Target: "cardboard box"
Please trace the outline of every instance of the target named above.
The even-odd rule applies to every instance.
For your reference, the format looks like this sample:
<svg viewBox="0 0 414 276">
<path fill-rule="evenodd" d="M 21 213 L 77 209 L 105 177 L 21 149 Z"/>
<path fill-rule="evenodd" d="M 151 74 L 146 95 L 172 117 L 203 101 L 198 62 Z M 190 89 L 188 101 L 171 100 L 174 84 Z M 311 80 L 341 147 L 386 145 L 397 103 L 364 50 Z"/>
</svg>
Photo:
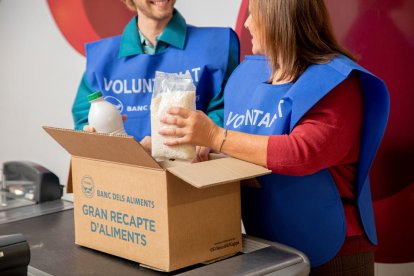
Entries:
<svg viewBox="0 0 414 276">
<path fill-rule="evenodd" d="M 132 136 L 114 136 L 63 129 L 43 127 L 48 133 L 72 155 L 72 176 L 74 195 L 75 243 L 84 246 L 131 260 L 162 271 L 170 271 L 240 252 L 242 246 L 240 198 L 240 180 L 266 174 L 270 171 L 262 167 L 232 158 L 222 158 L 194 164 L 178 162 L 169 162 L 157 163 Z"/>
</svg>

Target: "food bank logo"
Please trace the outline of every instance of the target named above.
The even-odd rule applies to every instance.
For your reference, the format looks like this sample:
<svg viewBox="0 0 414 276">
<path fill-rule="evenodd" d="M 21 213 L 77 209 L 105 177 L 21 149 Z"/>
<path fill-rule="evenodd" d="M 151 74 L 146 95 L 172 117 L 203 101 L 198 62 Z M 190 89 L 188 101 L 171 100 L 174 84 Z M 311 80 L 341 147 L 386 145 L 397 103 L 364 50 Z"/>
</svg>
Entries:
<svg viewBox="0 0 414 276">
<path fill-rule="evenodd" d="M 93 180 L 91 176 L 87 176 L 87 175 L 83 177 L 81 181 L 81 188 L 84 195 L 88 198 L 92 198 L 94 194 L 94 191 L 95 189 Z"/>
<path fill-rule="evenodd" d="M 104 99 L 112 104 L 117 108 L 120 113 L 122 113 L 123 109 L 124 109 L 123 105 L 121 101 L 115 97 L 111 96 L 106 96 Z"/>
</svg>

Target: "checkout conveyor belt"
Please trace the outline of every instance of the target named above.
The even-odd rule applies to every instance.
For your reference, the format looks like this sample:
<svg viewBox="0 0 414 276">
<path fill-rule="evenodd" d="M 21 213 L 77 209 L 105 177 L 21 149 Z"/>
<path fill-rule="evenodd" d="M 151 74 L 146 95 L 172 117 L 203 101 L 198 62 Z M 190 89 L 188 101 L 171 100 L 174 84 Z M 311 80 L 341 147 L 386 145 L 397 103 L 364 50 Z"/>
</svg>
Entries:
<svg viewBox="0 0 414 276">
<path fill-rule="evenodd" d="M 58 200 L 39 204 L 12 209 L 5 212 L 0 212 L 0 235 L 5 235 L 17 233 L 22 233 L 29 243 L 31 256 L 28 272 L 28 276 L 71 275 L 179 275 L 185 276 L 206 275 L 299 275 L 309 275 L 309 262 L 305 255 L 295 249 L 276 243 L 265 241 L 252 237 L 245 237 L 243 241 L 243 249 L 245 253 L 240 253 L 232 257 L 206 265 L 201 264 L 169 273 L 159 272 L 142 267 L 137 263 L 101 252 L 76 245 L 74 239 L 73 203 L 67 201 Z"/>
<path fill-rule="evenodd" d="M 73 209 L 73 203 L 64 200 L 58 199 L 59 200 L 47 201 L 37 205 L 34 201 L 30 204 L 25 204 L 25 206 L 17 206 L 13 208 L 6 210 L 0 210 L 0 225 L 7 223 L 9 223 L 40 216 L 54 213 L 62 211 L 67 210 Z"/>
</svg>

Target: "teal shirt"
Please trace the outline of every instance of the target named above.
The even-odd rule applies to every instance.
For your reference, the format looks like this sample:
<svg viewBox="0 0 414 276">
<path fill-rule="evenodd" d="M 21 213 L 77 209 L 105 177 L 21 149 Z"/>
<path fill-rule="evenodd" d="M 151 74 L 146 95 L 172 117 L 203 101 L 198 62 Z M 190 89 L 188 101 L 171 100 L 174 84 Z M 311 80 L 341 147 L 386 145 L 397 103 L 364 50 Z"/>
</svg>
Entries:
<svg viewBox="0 0 414 276">
<path fill-rule="evenodd" d="M 185 20 L 178 11 L 174 11 L 173 17 L 164 30 L 156 39 L 156 45 L 151 45 L 147 39 L 140 32 L 137 27 L 137 17 L 130 21 L 123 31 L 119 53 L 120 58 L 132 55 L 143 54 L 154 54 L 162 51 L 168 47 L 175 47 L 179 49 L 184 49 L 187 31 L 187 25 Z M 223 91 L 228 79 L 233 71 L 237 66 L 239 62 L 239 44 L 237 36 L 232 33 L 230 40 L 229 56 L 225 77 L 221 86 L 221 90 L 216 95 L 210 102 L 206 110 L 207 115 L 219 126 L 223 126 L 224 104 L 224 100 Z M 95 91 L 88 82 L 84 74 L 78 89 L 77 95 L 72 107 L 72 112 L 74 123 L 74 128 L 78 130 L 82 130 L 84 126 L 88 124 L 88 116 L 90 105 L 86 97 Z"/>
<path fill-rule="evenodd" d="M 143 50 L 143 51 L 145 54 L 152 55 L 162 51 L 163 50 L 168 47 L 168 44 L 164 43 L 164 42 L 159 40 L 159 37 L 161 36 L 156 36 L 156 45 L 152 45 L 151 43 L 139 29 L 139 31 L 140 40 Z"/>
</svg>

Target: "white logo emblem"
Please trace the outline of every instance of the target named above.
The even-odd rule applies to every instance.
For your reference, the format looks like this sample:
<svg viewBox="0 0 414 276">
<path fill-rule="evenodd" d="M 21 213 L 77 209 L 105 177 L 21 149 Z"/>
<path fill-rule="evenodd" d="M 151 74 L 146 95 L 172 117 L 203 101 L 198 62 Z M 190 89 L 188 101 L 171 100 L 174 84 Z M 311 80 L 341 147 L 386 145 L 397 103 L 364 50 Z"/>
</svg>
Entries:
<svg viewBox="0 0 414 276">
<path fill-rule="evenodd" d="M 112 104 L 118 109 L 121 114 L 123 110 L 123 105 L 121 101 L 115 97 L 111 96 L 106 96 L 104 99 Z"/>
<path fill-rule="evenodd" d="M 94 182 L 91 176 L 86 175 L 82 177 L 81 183 L 81 187 L 82 191 L 86 197 L 90 198 L 93 197 L 95 188 Z"/>
</svg>

